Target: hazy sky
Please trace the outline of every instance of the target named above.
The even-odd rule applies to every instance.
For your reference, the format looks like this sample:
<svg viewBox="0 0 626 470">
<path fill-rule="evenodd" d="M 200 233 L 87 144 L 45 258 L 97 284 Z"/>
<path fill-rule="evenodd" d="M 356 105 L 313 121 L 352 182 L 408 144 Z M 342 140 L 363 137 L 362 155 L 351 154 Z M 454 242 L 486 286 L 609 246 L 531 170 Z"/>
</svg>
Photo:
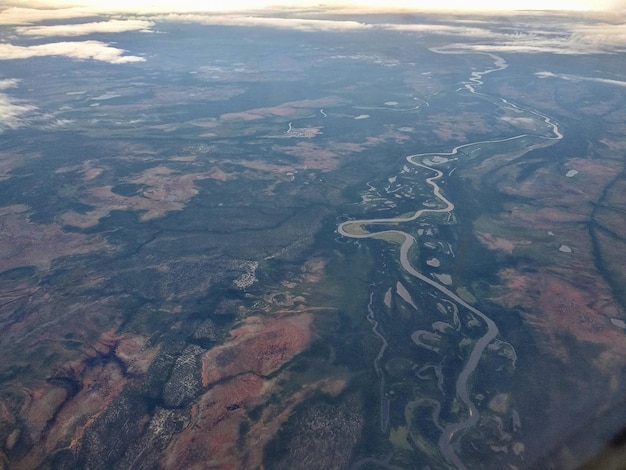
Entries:
<svg viewBox="0 0 626 470">
<path fill-rule="evenodd" d="M 109 11 L 144 12 L 219 11 L 253 9 L 277 5 L 296 7 L 310 5 L 322 8 L 326 5 L 331 6 L 349 5 L 359 7 L 426 10 L 433 9 L 433 5 L 441 9 L 470 10 L 518 10 L 522 9 L 541 10 L 610 10 L 624 4 L 624 0 L 435 0 L 280 0 L 207 0 L 203 1 L 193 0 L 6 0 L 2 2 L 5 6 L 29 8 L 83 7 L 103 12 Z"/>
</svg>

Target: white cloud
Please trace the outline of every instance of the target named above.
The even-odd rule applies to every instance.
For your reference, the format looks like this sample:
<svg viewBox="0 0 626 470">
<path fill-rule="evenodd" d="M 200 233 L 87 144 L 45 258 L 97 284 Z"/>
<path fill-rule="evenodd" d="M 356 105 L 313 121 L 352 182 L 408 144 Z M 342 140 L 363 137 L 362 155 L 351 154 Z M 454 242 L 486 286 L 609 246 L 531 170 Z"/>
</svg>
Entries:
<svg viewBox="0 0 626 470">
<path fill-rule="evenodd" d="M 90 59 L 116 64 L 145 61 L 144 57 L 132 56 L 123 56 L 125 50 L 112 47 L 105 43 L 98 41 L 79 41 L 71 42 L 67 41 L 30 46 L 16 46 L 4 43 L 0 43 L 0 60 L 24 59 L 33 57 L 54 56 L 63 56 L 71 58 L 83 60 Z"/>
<path fill-rule="evenodd" d="M 559 54 L 580 55 L 590 53 L 599 53 L 606 52 L 598 49 L 591 50 L 587 48 L 572 48 L 564 42 L 562 43 L 551 41 L 522 41 L 518 42 L 512 41 L 508 42 L 484 44 L 453 44 L 445 48 L 452 53 L 456 52 L 459 53 L 470 51 L 489 53 L 525 53 L 529 54 L 536 53 L 548 53 Z"/>
<path fill-rule="evenodd" d="M 23 7 L 17 6 L 0 9 L 0 25 L 13 25 L 30 24 L 45 20 L 52 20 L 84 17 L 89 16 L 93 16 L 94 12 L 83 9 L 75 8 L 38 8 L 33 4 L 28 4 L 24 3 Z"/>
<path fill-rule="evenodd" d="M 17 86 L 19 82 L 19 80 L 15 79 L 0 79 L 0 90 L 3 90 L 8 88 L 12 88 Z"/>
<path fill-rule="evenodd" d="M 24 104 L 22 101 L 14 99 L 5 93 L 0 93 L 0 124 L 13 129 L 21 126 L 23 122 L 23 117 L 28 114 L 37 109 L 35 106 L 28 104 Z M 8 88 L 12 88 L 18 85 L 19 81 L 15 79 L 2 79 L 0 82 L 0 90 L 4 90 Z"/>
<path fill-rule="evenodd" d="M 155 23 L 143 20 L 114 20 L 98 22 L 52 25 L 20 27 L 15 29 L 20 35 L 37 36 L 75 36 L 86 35 L 96 33 L 116 33 L 137 30 L 143 30 L 151 28 Z"/>
<path fill-rule="evenodd" d="M 252 26 L 257 26 L 310 31 L 354 30 L 371 28 L 373 26 L 355 21 L 327 20 L 292 18 L 282 18 L 253 16 L 231 15 L 174 14 L 155 16 L 154 18 L 158 20 L 184 22 L 194 22 L 209 25 Z"/>
<path fill-rule="evenodd" d="M 449 49 L 491 52 L 577 54 L 610 53 L 626 53 L 626 21 L 618 15 L 594 14 L 566 14 L 561 12 L 549 14 L 533 11 L 534 12 L 515 13 L 507 12 L 505 22 L 498 20 L 493 21 L 487 16 L 435 16 L 435 22 L 427 24 L 384 24 L 378 26 L 387 29 L 427 34 L 447 35 L 470 39 L 471 41 L 450 45 Z"/>
<path fill-rule="evenodd" d="M 619 52 L 626 48 L 626 25 L 617 23 L 613 24 L 588 18 L 585 24 L 579 23 L 579 18 L 574 21 L 565 16 L 554 17 L 559 21 L 551 23 L 537 22 L 533 23 L 527 17 L 506 32 L 451 22 L 444 24 L 435 23 L 429 24 L 370 24 L 353 21 L 326 20 L 214 14 L 199 14 L 175 14 L 159 15 L 150 17 L 156 21 L 194 22 L 211 25 L 260 26 L 310 31 L 382 29 L 426 34 L 448 35 L 474 39 L 484 39 L 484 43 L 458 44 L 450 46 L 451 49 L 490 52 L 546 53 L 565 54 L 582 54 Z M 446 17 L 439 18 L 448 21 Z M 538 14 L 534 12 L 530 16 Z"/>
<path fill-rule="evenodd" d="M 442 34 L 457 35 L 471 37 L 488 37 L 493 35 L 494 33 L 486 29 L 480 28 L 454 25 L 432 24 L 383 24 L 379 26 L 384 29 L 411 32 L 431 34 Z"/>
<path fill-rule="evenodd" d="M 626 23 L 622 22 L 611 23 L 603 22 L 597 22 L 588 24 L 579 24 L 571 26 L 572 36 L 572 40 L 583 44 L 609 46 L 626 48 Z"/>
<path fill-rule="evenodd" d="M 227 12 L 285 8 L 298 9 L 308 8 L 325 9 L 332 9 L 345 7 L 361 9 L 428 11 L 438 10 L 471 11 L 550 10 L 588 11 L 609 10 L 613 11 L 623 5 L 623 0 L 511 0 L 504 2 L 500 0 L 475 0 L 471 2 L 464 0 L 439 0 L 435 2 L 428 0 L 325 0 L 321 2 L 317 0 L 231 0 L 226 2 L 189 0 L 67 0 L 63 2 L 56 0 L 5 0 L 5 5 L 28 8 L 39 8 L 46 7 L 52 10 L 59 8 L 61 3 L 67 7 L 72 7 L 77 10 L 87 10 L 100 13 L 134 13 L 139 14 L 213 12 Z"/>
<path fill-rule="evenodd" d="M 459 28 L 457 35 L 474 39 L 471 43 L 459 43 L 446 46 L 447 50 L 460 52 L 470 50 L 481 52 L 524 53 L 545 53 L 574 55 L 591 54 L 613 54 L 626 52 L 626 24 L 616 23 L 612 24 L 587 18 L 584 24 L 576 18 L 556 17 L 559 23 L 532 24 L 528 21 L 519 22 L 514 28 L 510 28 L 506 32 L 479 28 Z M 452 29 L 444 27 L 439 30 L 433 28 L 432 33 L 455 34 Z"/>
<path fill-rule="evenodd" d="M 611 79 L 607 79 L 592 77 L 587 77 L 575 75 L 563 74 L 557 74 L 547 71 L 543 71 L 539 72 L 536 72 L 535 75 L 540 78 L 559 78 L 564 80 L 576 82 L 585 81 L 589 81 L 601 83 L 623 87 L 626 87 L 626 81 L 615 80 Z"/>
<path fill-rule="evenodd" d="M 54 25 L 21 26 L 16 28 L 17 34 L 45 36 L 73 36 L 107 32 L 118 32 L 134 30 L 148 31 L 158 21 L 194 22 L 210 25 L 253 26 L 312 31 L 384 29 L 427 34 L 453 35 L 462 38 L 472 38 L 472 44 L 455 45 L 458 49 L 495 52 L 582 54 L 626 51 L 626 24 L 618 21 L 618 15 L 596 14 L 546 14 L 538 11 L 524 12 L 523 16 L 516 16 L 512 11 L 498 14 L 513 17 L 508 30 L 495 28 L 499 24 L 473 17 L 474 27 L 459 15 L 437 16 L 439 24 L 371 24 L 357 21 L 313 19 L 312 14 L 319 9 L 344 13 L 350 11 L 336 6 L 342 4 L 355 4 L 356 0 L 331 0 L 308 10 L 301 9 L 299 18 L 295 6 L 302 7 L 305 3 L 294 0 L 273 1 L 269 0 L 255 0 L 220 2 L 221 7 L 210 1 L 211 6 L 198 6 L 197 0 L 105 0 L 66 0 L 65 8 L 37 10 L 17 7 L 31 4 L 30 0 L 8 0 L 13 7 L 0 10 L 0 24 L 28 24 L 50 15 L 57 20 L 65 16 L 111 12 L 133 12 L 141 19 L 112 19 L 108 21 Z M 16 57 L 22 58 L 43 55 L 62 55 L 79 59 L 89 58 L 115 63 L 142 61 L 141 57 L 123 55 L 124 51 L 93 40 L 80 43 L 70 42 L 24 47 L 0 44 L 0 59 Z M 490 0 L 477 0 L 468 7 L 458 7 L 458 11 L 486 7 L 512 10 L 519 7 L 542 9 L 560 8 L 581 9 L 585 5 L 598 9 L 606 7 L 618 8 L 618 4 L 610 0 L 512 0 L 505 2 Z M 267 11 L 247 15 L 215 13 L 220 10 L 233 10 L 264 6 L 275 3 L 292 6 L 286 10 L 290 17 L 271 17 Z M 385 2 L 378 0 L 363 0 L 358 2 L 360 7 L 384 7 L 389 11 L 409 4 L 415 9 L 426 4 L 426 0 L 392 0 Z M 437 5 L 443 8 L 454 5 L 460 0 L 438 0 Z M 40 0 L 38 6 L 52 5 L 57 0 Z"/>
</svg>

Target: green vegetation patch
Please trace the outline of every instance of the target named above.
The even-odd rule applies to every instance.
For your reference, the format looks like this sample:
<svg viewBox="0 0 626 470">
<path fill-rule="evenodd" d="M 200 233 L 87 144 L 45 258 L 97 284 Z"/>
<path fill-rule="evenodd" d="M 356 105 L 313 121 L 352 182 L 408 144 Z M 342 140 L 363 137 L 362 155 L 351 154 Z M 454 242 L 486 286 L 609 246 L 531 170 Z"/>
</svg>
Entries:
<svg viewBox="0 0 626 470">
<path fill-rule="evenodd" d="M 465 287 L 461 286 L 456 289 L 459 296 L 460 297 L 467 302 L 471 304 L 475 304 L 477 301 L 476 297 Z"/>
<path fill-rule="evenodd" d="M 412 449 L 408 439 L 409 439 L 408 431 L 406 426 L 400 426 L 390 430 L 389 440 L 392 445 L 397 449 L 401 449 L 411 451 Z"/>
<path fill-rule="evenodd" d="M 389 231 L 374 235 L 372 238 L 383 240 L 400 245 L 407 239 L 403 234 L 396 232 L 389 232 Z"/>
</svg>

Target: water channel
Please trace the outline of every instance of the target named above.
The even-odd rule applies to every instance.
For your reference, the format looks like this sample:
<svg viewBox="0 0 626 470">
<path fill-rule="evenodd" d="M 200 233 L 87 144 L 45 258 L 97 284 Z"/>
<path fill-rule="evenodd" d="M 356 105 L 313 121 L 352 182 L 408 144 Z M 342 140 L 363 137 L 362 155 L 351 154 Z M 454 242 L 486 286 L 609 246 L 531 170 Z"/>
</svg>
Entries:
<svg viewBox="0 0 626 470">
<path fill-rule="evenodd" d="M 443 195 L 437 182 L 445 174 L 434 166 L 438 160 L 447 163 L 462 149 L 472 146 L 487 146 L 528 137 L 528 133 L 510 137 L 469 143 L 454 147 L 450 152 L 423 153 L 406 156 L 406 160 L 415 167 L 420 168 L 431 174 L 424 181 L 432 187 L 433 194 L 439 202 L 439 208 L 422 208 L 407 216 L 343 221 L 338 227 L 338 233 L 345 237 L 356 239 L 379 238 L 386 235 L 393 235 L 393 239 L 402 241 L 400 245 L 400 264 L 405 272 L 438 291 L 451 301 L 465 308 L 481 320 L 486 328 L 485 332 L 475 343 L 456 380 L 455 389 L 457 398 L 464 404 L 467 410 L 467 418 L 443 427 L 438 443 L 441 453 L 449 463 L 461 470 L 467 468 L 454 449 L 453 443 L 459 432 L 476 426 L 480 419 L 479 410 L 470 396 L 471 389 L 468 382 L 480 361 L 487 347 L 497 336 L 499 331 L 495 322 L 480 310 L 462 298 L 443 284 L 420 272 L 412 265 L 409 256 L 410 249 L 418 242 L 412 234 L 399 229 L 370 231 L 378 225 L 399 225 L 416 220 L 428 214 L 452 213 L 456 206 Z M 524 109 L 501 98 L 493 98 L 476 91 L 483 83 L 482 79 L 484 75 L 506 69 L 508 65 L 502 57 L 486 53 L 494 62 L 494 67 L 481 72 L 473 71 L 464 86 L 465 90 L 501 103 L 508 107 L 534 115 L 551 127 L 552 136 L 534 136 L 538 138 L 556 141 L 563 137 L 558 128 L 547 116 L 536 111 Z M 384 395 L 384 375 L 381 369 L 380 362 L 388 345 L 387 339 L 380 333 L 372 305 L 371 294 L 367 317 L 372 325 L 372 331 L 382 342 L 382 346 L 374 362 L 374 367 L 380 379 L 381 407 L 381 428 L 383 432 L 387 430 L 389 411 L 389 401 Z M 440 48 L 432 52 L 447 54 L 476 53 L 465 51 Z M 438 424 L 438 411 L 435 411 L 434 421 Z M 384 466 L 390 466 L 387 460 Z"/>
</svg>

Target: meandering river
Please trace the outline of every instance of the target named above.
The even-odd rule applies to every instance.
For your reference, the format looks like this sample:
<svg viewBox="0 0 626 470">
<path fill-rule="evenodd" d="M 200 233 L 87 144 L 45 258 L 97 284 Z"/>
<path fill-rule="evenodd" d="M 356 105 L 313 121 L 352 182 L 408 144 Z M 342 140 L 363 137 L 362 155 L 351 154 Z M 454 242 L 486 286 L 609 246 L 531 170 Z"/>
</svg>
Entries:
<svg viewBox="0 0 626 470">
<path fill-rule="evenodd" d="M 493 145 L 529 136 L 522 134 L 511 137 L 468 143 L 454 147 L 450 152 L 423 153 L 406 156 L 406 160 L 412 165 L 433 174 L 424 181 L 432 187 L 433 194 L 440 203 L 440 207 L 418 209 L 410 216 L 343 221 L 338 227 L 339 235 L 356 239 L 363 239 L 393 234 L 396 240 L 402 240 L 400 247 L 400 263 L 404 271 L 440 292 L 450 300 L 467 309 L 484 323 L 486 330 L 482 337 L 475 341 L 471 352 L 457 378 L 455 388 L 457 398 L 467 407 L 468 415 L 466 419 L 443 427 L 438 443 L 441 452 L 448 461 L 459 469 L 466 469 L 465 465 L 453 448 L 452 443 L 458 432 L 473 427 L 479 422 L 480 414 L 476 405 L 471 399 L 468 381 L 480 361 L 487 346 L 495 339 L 499 332 L 498 327 L 492 319 L 444 285 L 421 273 L 412 265 L 409 256 L 409 251 L 416 241 L 413 235 L 399 229 L 376 231 L 372 229 L 378 225 L 401 224 L 414 221 L 428 214 L 451 213 L 455 208 L 454 204 L 443 195 L 437 181 L 443 176 L 443 172 L 433 166 L 439 156 L 439 161 L 449 163 L 449 157 L 455 156 L 462 148 L 478 145 Z M 473 71 L 464 86 L 469 93 L 478 94 L 476 88 L 483 84 L 482 77 L 486 74 L 503 70 L 508 66 L 503 58 L 490 54 L 486 54 L 494 60 L 494 67 L 481 72 Z M 383 394 L 384 380 L 379 363 L 388 345 L 387 341 L 379 331 L 372 307 L 372 297 L 368 309 L 368 319 L 373 325 L 372 331 L 381 339 L 383 344 L 375 361 L 374 366 L 381 381 L 381 395 Z M 534 110 L 523 110 L 542 119 L 551 129 L 553 136 L 534 136 L 541 139 L 558 140 L 563 137 L 557 125 L 546 116 Z M 389 401 L 382 395 L 381 400 L 381 427 L 384 431 L 387 426 Z M 468 52 L 443 49 L 432 50 L 437 53 L 456 54 Z M 494 99 L 507 106 L 521 110 L 521 108 L 501 98 Z"/>
</svg>

